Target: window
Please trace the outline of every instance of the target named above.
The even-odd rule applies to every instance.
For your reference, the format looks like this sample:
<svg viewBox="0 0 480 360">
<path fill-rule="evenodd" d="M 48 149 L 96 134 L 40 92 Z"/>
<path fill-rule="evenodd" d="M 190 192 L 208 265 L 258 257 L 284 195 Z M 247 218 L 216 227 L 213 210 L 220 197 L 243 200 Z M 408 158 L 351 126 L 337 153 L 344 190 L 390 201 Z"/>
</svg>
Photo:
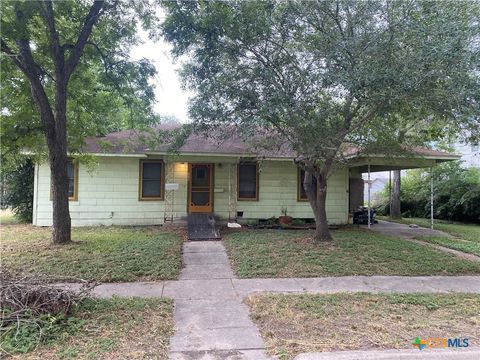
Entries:
<svg viewBox="0 0 480 360">
<path fill-rule="evenodd" d="M 163 200 L 163 180 L 164 170 L 163 161 L 159 160 L 140 160 L 140 193 L 139 200 Z"/>
<path fill-rule="evenodd" d="M 244 163 L 238 165 L 237 174 L 238 172 L 238 200 L 258 200 L 258 163 Z"/>
<path fill-rule="evenodd" d="M 67 166 L 68 188 L 68 199 L 72 201 L 78 201 L 78 163 L 71 159 L 67 159 Z M 54 200 L 53 199 L 53 181 L 51 181 L 50 196 L 50 201 Z"/>
<path fill-rule="evenodd" d="M 68 194 L 69 200 L 77 201 L 78 197 L 78 190 L 77 192 L 78 184 L 78 167 L 77 163 L 72 161 L 73 160 L 69 160 L 67 163 L 67 173 L 69 185 L 68 186 Z"/>
<path fill-rule="evenodd" d="M 308 200 L 303 184 L 305 176 L 305 171 L 302 169 L 298 168 L 297 192 L 297 200 L 300 201 L 308 201 Z M 317 191 L 317 182 L 315 176 L 312 176 L 312 184 L 314 187 L 316 193 Z"/>
</svg>

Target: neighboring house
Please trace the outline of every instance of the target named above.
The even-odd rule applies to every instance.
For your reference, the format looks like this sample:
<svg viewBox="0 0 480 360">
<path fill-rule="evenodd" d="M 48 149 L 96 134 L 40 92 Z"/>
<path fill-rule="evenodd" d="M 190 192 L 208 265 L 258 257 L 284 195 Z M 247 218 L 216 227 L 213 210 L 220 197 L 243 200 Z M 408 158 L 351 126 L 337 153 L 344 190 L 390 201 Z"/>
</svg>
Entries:
<svg viewBox="0 0 480 360">
<path fill-rule="evenodd" d="M 480 144 L 469 144 L 457 143 L 454 144 L 455 152 L 461 155 L 462 166 L 466 168 L 472 168 L 470 167 L 480 168 Z"/>
<path fill-rule="evenodd" d="M 389 182 L 388 173 L 381 172 L 383 173 L 375 173 L 371 176 L 372 184 L 370 194 L 370 200 L 372 206 L 378 205 L 383 199 L 382 195 L 385 188 Z M 364 190 L 364 204 L 368 204 L 368 183 L 365 181 Z M 364 180 L 366 180 L 367 180 L 365 174 L 363 176 Z M 386 175 L 388 177 L 383 177 Z"/>
<path fill-rule="evenodd" d="M 98 166 L 90 173 L 84 165 L 71 161 L 68 167 L 70 182 L 70 213 L 73 226 L 96 225 L 150 225 L 185 219 L 187 214 L 198 212 L 214 214 L 218 219 L 242 221 L 279 217 L 285 211 L 294 218 L 313 219 L 313 214 L 302 186 L 303 173 L 295 165 L 292 152 L 287 150 L 254 152 L 238 137 L 232 136 L 221 142 L 198 135 L 191 135 L 175 155 L 171 155 L 165 146 L 148 147 L 134 131 L 122 131 L 99 138 L 86 139 L 85 151 L 98 156 Z M 344 154 L 351 159 L 349 167 L 339 168 L 329 177 L 327 203 L 327 216 L 330 224 L 347 224 L 350 210 L 363 203 L 363 186 L 362 173 L 366 172 L 369 163 L 371 172 L 420 167 L 429 167 L 438 162 L 459 159 L 456 155 L 438 151 L 416 148 L 411 151 L 410 155 L 388 158 L 381 154 L 367 158 L 351 148 Z M 52 203 L 50 197 L 50 171 L 47 162 L 35 166 L 33 225 L 48 226 L 52 224 Z"/>
</svg>

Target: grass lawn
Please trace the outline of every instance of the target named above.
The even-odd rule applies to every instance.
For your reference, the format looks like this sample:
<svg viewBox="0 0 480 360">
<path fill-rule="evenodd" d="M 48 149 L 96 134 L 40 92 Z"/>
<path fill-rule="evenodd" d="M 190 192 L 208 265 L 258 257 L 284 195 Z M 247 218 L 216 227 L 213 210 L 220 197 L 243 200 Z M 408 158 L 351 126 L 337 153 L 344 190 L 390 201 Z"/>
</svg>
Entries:
<svg viewBox="0 0 480 360">
<path fill-rule="evenodd" d="M 58 359 L 62 358 L 103 359 L 168 359 L 168 353 L 169 339 L 173 332 L 173 305 L 171 300 L 163 298 L 153 299 L 138 299 L 115 298 L 111 299 L 87 299 L 77 306 L 68 323 L 54 329 L 50 330 L 51 339 L 46 343 L 38 345 L 34 350 L 24 354 L 14 356 L 14 358 L 31 359 Z M 6 333 L 0 339 L 1 348 L 11 354 L 18 351 L 22 346 L 27 350 L 25 339 L 21 337 L 18 343 L 7 342 Z"/>
<path fill-rule="evenodd" d="M 437 244 L 454 249 L 474 254 L 480 256 L 480 225 L 445 221 L 439 220 L 435 220 L 434 224 L 434 228 L 450 234 L 453 237 L 437 236 L 426 236 L 418 237 L 418 239 Z M 430 219 L 416 218 L 404 218 L 400 220 L 392 220 L 392 221 L 406 224 L 410 224 L 414 223 L 420 226 L 430 228 Z M 384 219 L 390 221 L 386 216 Z"/>
<path fill-rule="evenodd" d="M 181 256 L 182 238 L 179 234 L 164 231 L 161 227 L 105 227 L 73 228 L 72 233 L 73 244 L 56 246 L 50 242 L 51 229 L 36 227 L 25 224 L 2 225 L 0 250 L 2 255 L 2 265 L 16 272 L 22 272 L 26 274 L 44 275 L 55 280 L 61 280 L 68 281 L 78 279 L 95 280 L 104 282 L 173 279 L 178 277 L 182 264 Z"/>
<path fill-rule="evenodd" d="M 455 275 L 480 273 L 480 263 L 461 259 L 427 247 L 404 240 L 370 232 L 360 229 L 348 229 L 333 231 L 334 242 L 316 244 L 311 241 L 312 232 L 304 231 L 264 230 L 256 230 L 232 232 L 224 236 L 226 248 L 236 275 L 242 278 L 342 276 L 353 275 Z"/>
<path fill-rule="evenodd" d="M 404 348 L 410 349 L 415 338 L 441 338 L 468 337 L 470 345 L 480 342 L 480 295 L 468 294 L 413 294 L 377 295 L 361 293 L 357 294 L 342 294 L 328 295 L 254 295 L 245 300 L 251 309 L 251 316 L 259 327 L 270 353 L 276 355 L 281 359 L 293 359 L 298 353 L 343 350 L 354 350 Z"/>
</svg>

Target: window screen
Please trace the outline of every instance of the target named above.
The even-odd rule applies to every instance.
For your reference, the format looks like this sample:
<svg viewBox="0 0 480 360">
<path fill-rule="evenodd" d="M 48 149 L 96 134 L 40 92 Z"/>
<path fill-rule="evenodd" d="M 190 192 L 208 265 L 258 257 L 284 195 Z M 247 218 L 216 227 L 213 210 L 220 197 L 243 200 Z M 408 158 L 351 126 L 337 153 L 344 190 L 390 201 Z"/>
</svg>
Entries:
<svg viewBox="0 0 480 360">
<path fill-rule="evenodd" d="M 141 198 L 144 199 L 158 199 L 162 197 L 162 170 L 163 162 L 153 162 L 149 161 L 147 162 L 141 162 Z"/>
<path fill-rule="evenodd" d="M 75 166 L 72 161 L 68 161 L 67 164 L 67 173 L 69 185 L 68 188 L 68 197 L 70 198 L 74 198 L 75 196 L 75 187 L 76 183 L 75 178 L 76 175 Z"/>
<path fill-rule="evenodd" d="M 258 171 L 256 163 L 249 163 L 247 164 L 239 164 L 238 169 L 238 198 L 243 199 L 258 200 Z"/>
</svg>

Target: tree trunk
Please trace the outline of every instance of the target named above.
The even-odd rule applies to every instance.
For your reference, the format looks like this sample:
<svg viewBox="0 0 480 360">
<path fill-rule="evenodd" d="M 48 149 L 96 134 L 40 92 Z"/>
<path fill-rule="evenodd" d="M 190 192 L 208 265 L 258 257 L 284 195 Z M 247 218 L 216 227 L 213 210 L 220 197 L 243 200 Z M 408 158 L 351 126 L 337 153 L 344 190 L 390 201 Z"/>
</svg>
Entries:
<svg viewBox="0 0 480 360">
<path fill-rule="evenodd" d="M 55 139 L 47 139 L 47 143 L 49 148 L 52 185 L 53 211 L 53 222 L 52 239 L 55 244 L 64 244 L 71 241 L 71 220 L 69 210 L 69 206 L 68 189 L 69 185 L 67 169 L 67 119 L 66 115 L 67 103 L 67 90 L 68 76 L 65 70 L 65 62 L 63 53 L 53 53 L 51 56 L 55 58 L 56 68 L 55 76 L 56 80 L 55 103 Z"/>
<path fill-rule="evenodd" d="M 52 239 L 55 244 L 64 244 L 71 241 L 71 220 L 69 212 L 68 185 L 69 186 L 67 170 L 67 158 L 66 153 L 62 153 L 52 153 L 50 161 L 52 188 L 53 214 L 53 220 Z"/>
<path fill-rule="evenodd" d="M 316 176 L 316 189 L 313 185 L 314 178 L 313 174 L 313 170 L 305 168 L 304 187 L 307 197 L 308 198 L 314 214 L 316 226 L 314 237 L 314 241 L 331 241 L 332 237 L 328 228 L 326 209 L 327 183 L 327 178 L 323 174 L 317 173 Z"/>
<path fill-rule="evenodd" d="M 317 241 L 331 241 L 332 239 L 328 226 L 326 210 L 327 185 L 327 181 L 322 179 L 317 179 L 318 193 L 316 197 L 316 208 L 314 209 L 314 213 L 316 224 L 316 228 L 314 238 Z"/>
<path fill-rule="evenodd" d="M 401 181 L 401 171 L 399 170 L 394 170 L 393 173 L 393 188 L 392 195 L 391 212 L 390 217 L 393 219 L 400 219 L 401 217 L 401 201 L 400 197 Z"/>
</svg>

